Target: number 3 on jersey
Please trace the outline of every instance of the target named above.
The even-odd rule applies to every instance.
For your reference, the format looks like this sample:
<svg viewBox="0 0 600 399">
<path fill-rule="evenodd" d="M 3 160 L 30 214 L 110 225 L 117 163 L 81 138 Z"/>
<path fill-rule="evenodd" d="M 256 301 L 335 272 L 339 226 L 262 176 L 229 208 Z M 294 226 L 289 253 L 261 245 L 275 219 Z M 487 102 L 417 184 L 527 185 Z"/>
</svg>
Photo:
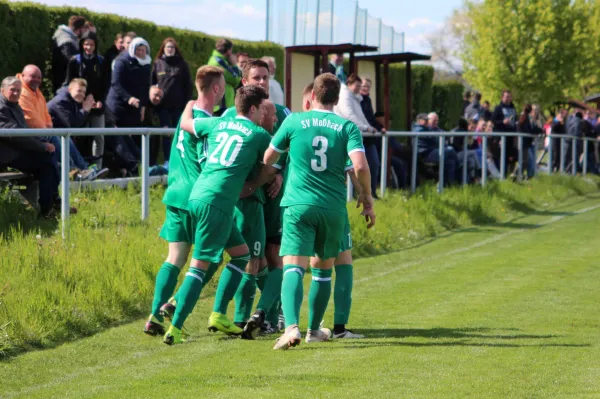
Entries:
<svg viewBox="0 0 600 399">
<path fill-rule="evenodd" d="M 326 170 L 327 166 L 327 159 L 326 152 L 328 148 L 328 141 L 326 137 L 320 136 L 316 136 L 313 140 L 312 145 L 315 151 L 315 155 L 317 158 L 311 160 L 311 167 L 313 171 L 320 172 Z"/>
<path fill-rule="evenodd" d="M 208 162 L 213 163 L 219 163 L 223 166 L 227 167 L 233 164 L 239 153 L 243 144 L 243 140 L 241 136 L 237 135 L 229 136 L 226 132 L 222 132 L 217 135 L 216 141 L 218 144 L 214 151 L 210 155 Z M 233 145 L 235 145 L 233 151 L 229 154 Z"/>
</svg>

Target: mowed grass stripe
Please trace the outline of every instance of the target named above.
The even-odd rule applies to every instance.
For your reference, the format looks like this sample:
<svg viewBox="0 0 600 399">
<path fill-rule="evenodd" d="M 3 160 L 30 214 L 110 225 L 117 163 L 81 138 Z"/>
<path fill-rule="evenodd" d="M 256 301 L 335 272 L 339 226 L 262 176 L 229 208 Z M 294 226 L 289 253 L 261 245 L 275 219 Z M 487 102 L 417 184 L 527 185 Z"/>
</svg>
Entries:
<svg viewBox="0 0 600 399">
<path fill-rule="evenodd" d="M 204 333 L 195 335 L 195 343 L 171 348 L 140 334 L 141 320 L 56 349 L 26 354 L 0 365 L 2 381 L 0 397 L 155 397 L 227 397 L 250 394 L 259 397 L 338 397 L 343 394 L 362 397 L 584 397 L 598 392 L 599 371 L 594 361 L 598 357 L 597 292 L 598 226 L 600 211 L 594 210 L 582 215 L 566 216 L 550 225 L 509 235 L 493 243 L 443 259 L 425 260 L 421 263 L 356 285 L 352 326 L 369 333 L 370 339 L 308 346 L 303 343 L 297 350 L 282 354 L 271 350 L 273 339 L 262 339 L 257 342 L 221 339 Z M 455 234 L 424 246 L 395 254 L 356 261 L 357 282 L 381 269 L 442 252 L 453 252 L 459 242 L 473 243 L 502 233 L 508 228 L 500 227 Z M 196 331 L 204 331 L 211 300 L 203 300 L 188 326 Z M 530 224 L 557 217 L 548 215 L 524 218 L 519 223 Z M 331 321 L 331 308 L 325 320 Z"/>
</svg>

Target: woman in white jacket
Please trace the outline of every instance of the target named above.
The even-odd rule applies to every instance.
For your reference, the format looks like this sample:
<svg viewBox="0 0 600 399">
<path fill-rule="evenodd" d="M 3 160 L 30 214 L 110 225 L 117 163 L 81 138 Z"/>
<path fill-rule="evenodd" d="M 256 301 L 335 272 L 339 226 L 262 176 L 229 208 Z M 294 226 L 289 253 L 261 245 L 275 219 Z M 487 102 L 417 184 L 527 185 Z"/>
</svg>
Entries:
<svg viewBox="0 0 600 399">
<path fill-rule="evenodd" d="M 347 79 L 346 84 L 342 84 L 341 87 L 338 104 L 334 107 L 334 112 L 338 115 L 355 123 L 360 130 L 364 132 L 376 132 L 376 129 L 369 124 L 362 110 L 361 105 L 362 97 L 359 93 L 362 85 L 362 81 L 359 76 L 355 74 L 351 74 Z"/>
</svg>

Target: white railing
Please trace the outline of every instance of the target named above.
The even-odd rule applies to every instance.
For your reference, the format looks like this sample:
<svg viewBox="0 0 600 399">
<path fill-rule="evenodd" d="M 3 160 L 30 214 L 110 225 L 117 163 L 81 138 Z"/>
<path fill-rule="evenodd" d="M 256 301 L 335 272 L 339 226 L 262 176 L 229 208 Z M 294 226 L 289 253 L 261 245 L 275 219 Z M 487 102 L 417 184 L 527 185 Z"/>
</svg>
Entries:
<svg viewBox="0 0 600 399">
<path fill-rule="evenodd" d="M 68 236 L 69 203 L 69 177 L 70 165 L 69 140 L 71 136 L 92 136 L 101 135 L 108 136 L 131 135 L 141 135 L 141 219 L 146 220 L 149 216 L 149 149 L 150 135 L 173 135 L 174 129 L 170 128 L 82 128 L 80 129 L 0 129 L 0 137 L 32 137 L 55 136 L 61 137 L 61 223 L 63 239 Z M 523 137 L 535 138 L 536 136 L 518 133 L 439 132 L 391 132 L 385 133 L 363 134 L 366 138 L 377 137 L 381 138 L 381 164 L 380 185 L 381 197 L 385 196 L 387 186 L 388 158 L 389 137 L 407 137 L 412 138 L 411 192 L 415 192 L 417 183 L 418 153 L 418 141 L 420 137 L 439 137 L 439 158 L 438 167 L 439 171 L 438 192 L 442 193 L 444 185 L 444 171 L 446 139 L 452 137 L 464 137 L 463 144 L 463 158 L 462 183 L 467 185 L 467 137 L 482 136 L 482 159 L 481 184 L 485 186 L 487 179 L 487 166 L 486 162 L 488 138 L 493 137 L 501 137 L 501 162 L 500 171 L 502 180 L 506 177 L 506 137 L 518 137 L 518 179 L 522 177 L 523 145 Z M 560 138 L 560 165 L 559 172 L 564 174 L 566 157 L 565 150 L 567 142 L 577 143 L 583 140 L 583 162 L 582 175 L 588 174 L 588 142 L 597 140 L 590 138 L 576 138 L 571 136 L 554 134 L 543 136 L 549 138 L 549 173 L 552 174 L 553 156 L 553 138 Z M 572 152 L 573 165 L 571 169 L 573 175 L 577 175 L 577 145 L 572 145 Z M 348 201 L 352 200 L 352 185 L 348 181 Z"/>
</svg>

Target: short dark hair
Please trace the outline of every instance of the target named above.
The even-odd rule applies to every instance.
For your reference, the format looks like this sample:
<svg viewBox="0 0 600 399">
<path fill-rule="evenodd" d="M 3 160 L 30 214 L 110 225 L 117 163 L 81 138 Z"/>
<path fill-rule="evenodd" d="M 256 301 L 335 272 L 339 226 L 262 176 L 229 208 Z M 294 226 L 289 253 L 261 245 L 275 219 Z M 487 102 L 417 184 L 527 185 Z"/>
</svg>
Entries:
<svg viewBox="0 0 600 399">
<path fill-rule="evenodd" d="M 502 92 L 502 96 L 504 96 L 506 94 L 512 94 L 510 90 L 506 89 L 503 89 Z"/>
<path fill-rule="evenodd" d="M 304 89 L 302 95 L 303 97 L 309 94 L 313 91 L 314 87 L 314 82 L 310 82 Z"/>
<path fill-rule="evenodd" d="M 259 59 L 252 59 L 247 62 L 243 69 L 242 74 L 242 78 L 247 80 L 249 78 L 250 72 L 252 69 L 264 67 L 270 73 L 269 67 L 267 63 Z"/>
<path fill-rule="evenodd" d="M 86 21 L 85 17 L 81 16 L 71 16 L 68 21 L 68 25 L 72 30 L 76 30 L 84 28 Z"/>
<path fill-rule="evenodd" d="M 215 48 L 219 53 L 223 54 L 232 49 L 233 47 L 233 43 L 228 39 L 224 38 L 217 40 Z"/>
<path fill-rule="evenodd" d="M 244 52 L 238 52 L 237 54 L 236 52 L 236 57 L 244 56 L 246 57 L 250 57 L 248 53 Z"/>
<path fill-rule="evenodd" d="M 113 40 L 119 40 L 123 39 L 123 35 L 122 33 L 118 33 L 115 35 L 115 39 Z"/>
<path fill-rule="evenodd" d="M 217 80 L 223 76 L 223 69 L 213 66 L 206 65 L 201 67 L 197 70 L 195 82 L 197 87 L 198 91 L 205 93 L 215 84 Z"/>
<path fill-rule="evenodd" d="M 362 84 L 362 80 L 357 74 L 353 73 L 348 76 L 346 83 L 347 85 L 351 85 L 357 82 L 361 82 Z"/>
<path fill-rule="evenodd" d="M 259 107 L 263 101 L 268 99 L 268 95 L 264 89 L 258 86 L 252 85 L 243 86 L 238 89 L 235 99 L 235 103 L 236 111 L 240 114 L 248 114 L 252 106 Z"/>
<path fill-rule="evenodd" d="M 87 20 L 84 25 L 84 28 L 89 29 L 89 30 L 94 29 L 96 28 L 93 22 L 88 20 Z"/>
<path fill-rule="evenodd" d="M 321 104 L 326 105 L 330 105 L 334 104 L 339 100 L 339 96 L 341 85 L 339 80 L 333 74 L 329 73 L 325 73 L 318 76 L 317 77 L 314 82 L 314 91 L 316 100 Z"/>
<path fill-rule="evenodd" d="M 480 101 L 482 98 L 482 94 L 478 92 L 476 92 L 474 96 L 476 100 Z"/>
<path fill-rule="evenodd" d="M 486 100 L 485 102 L 484 100 L 484 105 L 488 105 L 489 107 L 490 103 L 490 102 Z"/>
<path fill-rule="evenodd" d="M 130 31 L 128 32 L 124 35 L 124 37 L 128 37 L 132 39 L 136 38 L 137 36 L 136 32 Z"/>
</svg>

